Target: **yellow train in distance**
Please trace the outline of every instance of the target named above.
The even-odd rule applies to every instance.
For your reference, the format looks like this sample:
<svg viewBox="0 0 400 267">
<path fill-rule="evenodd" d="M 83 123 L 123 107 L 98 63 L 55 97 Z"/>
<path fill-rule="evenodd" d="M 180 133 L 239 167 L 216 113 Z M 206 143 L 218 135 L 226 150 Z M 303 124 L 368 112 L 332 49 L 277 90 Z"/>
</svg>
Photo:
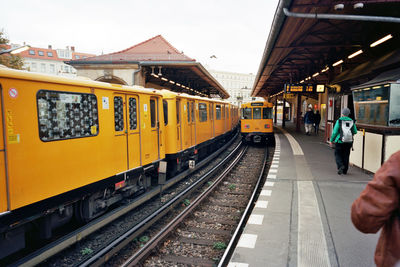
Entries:
<svg viewBox="0 0 400 267">
<path fill-rule="evenodd" d="M 1 110 L 0 151 L 0 260 L 25 247 L 27 232 L 39 239 L 50 239 L 53 231 L 74 219 L 85 223 L 104 213 L 108 207 L 125 198 L 135 196 L 163 183 L 158 174 L 160 161 L 167 161 L 167 178 L 188 168 L 189 163 L 201 161 L 229 141 L 237 131 L 238 119 L 238 108 L 227 102 L 161 90 L 150 89 L 137 86 L 126 86 L 81 79 L 74 79 L 0 68 Z"/>
<path fill-rule="evenodd" d="M 261 142 L 272 143 L 274 142 L 273 127 L 273 104 L 266 101 L 255 101 L 253 102 L 245 103 L 241 105 L 240 113 L 241 117 L 240 121 L 241 133 L 242 137 L 246 142 L 261 143 Z"/>
</svg>

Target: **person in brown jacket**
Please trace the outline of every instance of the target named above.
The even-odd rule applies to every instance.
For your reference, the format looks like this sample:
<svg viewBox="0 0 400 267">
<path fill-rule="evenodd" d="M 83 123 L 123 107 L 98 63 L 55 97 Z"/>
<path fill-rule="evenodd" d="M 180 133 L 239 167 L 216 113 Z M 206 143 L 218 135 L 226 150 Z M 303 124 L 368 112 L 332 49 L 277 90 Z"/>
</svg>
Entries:
<svg viewBox="0 0 400 267">
<path fill-rule="evenodd" d="M 357 199 L 353 203 L 351 209 L 351 218 L 353 223 L 357 229 L 364 233 L 375 233 L 382 228 L 381 234 L 378 241 L 375 253 L 375 264 L 380 267 L 393 266 L 400 261 L 400 211 L 399 207 L 400 187 L 400 151 L 398 151 L 387 160 L 375 174 L 373 180 L 370 181 Z"/>
</svg>

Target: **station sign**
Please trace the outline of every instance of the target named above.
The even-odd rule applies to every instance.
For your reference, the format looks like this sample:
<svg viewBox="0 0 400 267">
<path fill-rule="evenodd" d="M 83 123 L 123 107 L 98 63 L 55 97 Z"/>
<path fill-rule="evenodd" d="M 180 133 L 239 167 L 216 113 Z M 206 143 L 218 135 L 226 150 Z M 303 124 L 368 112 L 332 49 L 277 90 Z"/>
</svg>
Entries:
<svg viewBox="0 0 400 267">
<path fill-rule="evenodd" d="M 285 93 L 324 93 L 325 91 L 325 85 L 321 84 L 285 84 L 284 87 Z"/>
</svg>

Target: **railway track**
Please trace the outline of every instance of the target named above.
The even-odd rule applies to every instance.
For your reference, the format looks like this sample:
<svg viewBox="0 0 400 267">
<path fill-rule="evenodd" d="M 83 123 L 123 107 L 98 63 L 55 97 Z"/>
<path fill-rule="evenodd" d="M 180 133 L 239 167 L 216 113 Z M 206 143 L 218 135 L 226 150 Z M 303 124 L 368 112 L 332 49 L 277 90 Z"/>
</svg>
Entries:
<svg viewBox="0 0 400 267">
<path fill-rule="evenodd" d="M 211 167 L 210 161 L 221 161 L 218 157 L 225 158 L 227 153 L 232 150 L 231 145 L 239 142 L 235 137 L 229 143 L 197 165 L 195 170 L 188 170 L 182 173 L 170 180 L 162 188 L 164 192 L 160 196 L 161 187 L 157 187 L 143 195 L 128 201 L 123 205 L 113 210 L 105 215 L 74 231 L 60 238 L 29 255 L 9 265 L 14 266 L 31 266 L 39 264 L 46 266 L 58 266 L 61 264 L 71 266 L 78 266 L 83 264 L 104 247 L 104 243 L 109 243 L 115 241 L 116 237 L 136 226 L 138 222 L 145 221 L 159 206 L 163 205 L 176 195 L 180 191 L 194 181 Z M 151 220 L 148 224 L 149 225 L 164 215 L 160 214 Z M 145 228 L 138 229 L 135 234 L 139 235 Z M 67 253 L 65 251 L 66 247 L 70 247 Z M 125 215 L 126 219 L 119 219 Z"/>
<path fill-rule="evenodd" d="M 215 178 L 212 184 L 204 187 L 201 191 L 182 212 L 169 221 L 163 228 L 153 235 L 151 239 L 123 262 L 116 260 L 106 265 L 113 266 L 136 266 L 140 265 L 147 266 L 178 266 L 183 265 L 206 266 L 214 266 L 219 263 L 224 264 L 228 260 L 242 228 L 251 210 L 252 205 L 258 186 L 262 179 L 265 165 L 268 154 L 268 150 L 264 148 L 250 147 L 248 152 L 246 146 L 225 170 Z M 126 258 L 126 255 L 120 255 L 116 258 Z"/>
</svg>

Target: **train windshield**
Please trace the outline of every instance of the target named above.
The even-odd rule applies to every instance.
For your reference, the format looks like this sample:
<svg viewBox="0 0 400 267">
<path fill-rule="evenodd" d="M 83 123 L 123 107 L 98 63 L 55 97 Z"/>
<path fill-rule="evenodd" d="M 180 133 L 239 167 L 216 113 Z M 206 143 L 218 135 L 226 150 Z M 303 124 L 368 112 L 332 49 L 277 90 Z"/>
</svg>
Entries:
<svg viewBox="0 0 400 267">
<path fill-rule="evenodd" d="M 251 108 L 243 108 L 242 111 L 242 119 L 251 119 L 252 117 L 252 112 Z"/>
<path fill-rule="evenodd" d="M 253 108 L 253 119 L 261 119 L 261 108 Z"/>
<path fill-rule="evenodd" d="M 273 117 L 273 115 L 272 108 L 263 108 L 263 119 L 272 119 Z"/>
</svg>

